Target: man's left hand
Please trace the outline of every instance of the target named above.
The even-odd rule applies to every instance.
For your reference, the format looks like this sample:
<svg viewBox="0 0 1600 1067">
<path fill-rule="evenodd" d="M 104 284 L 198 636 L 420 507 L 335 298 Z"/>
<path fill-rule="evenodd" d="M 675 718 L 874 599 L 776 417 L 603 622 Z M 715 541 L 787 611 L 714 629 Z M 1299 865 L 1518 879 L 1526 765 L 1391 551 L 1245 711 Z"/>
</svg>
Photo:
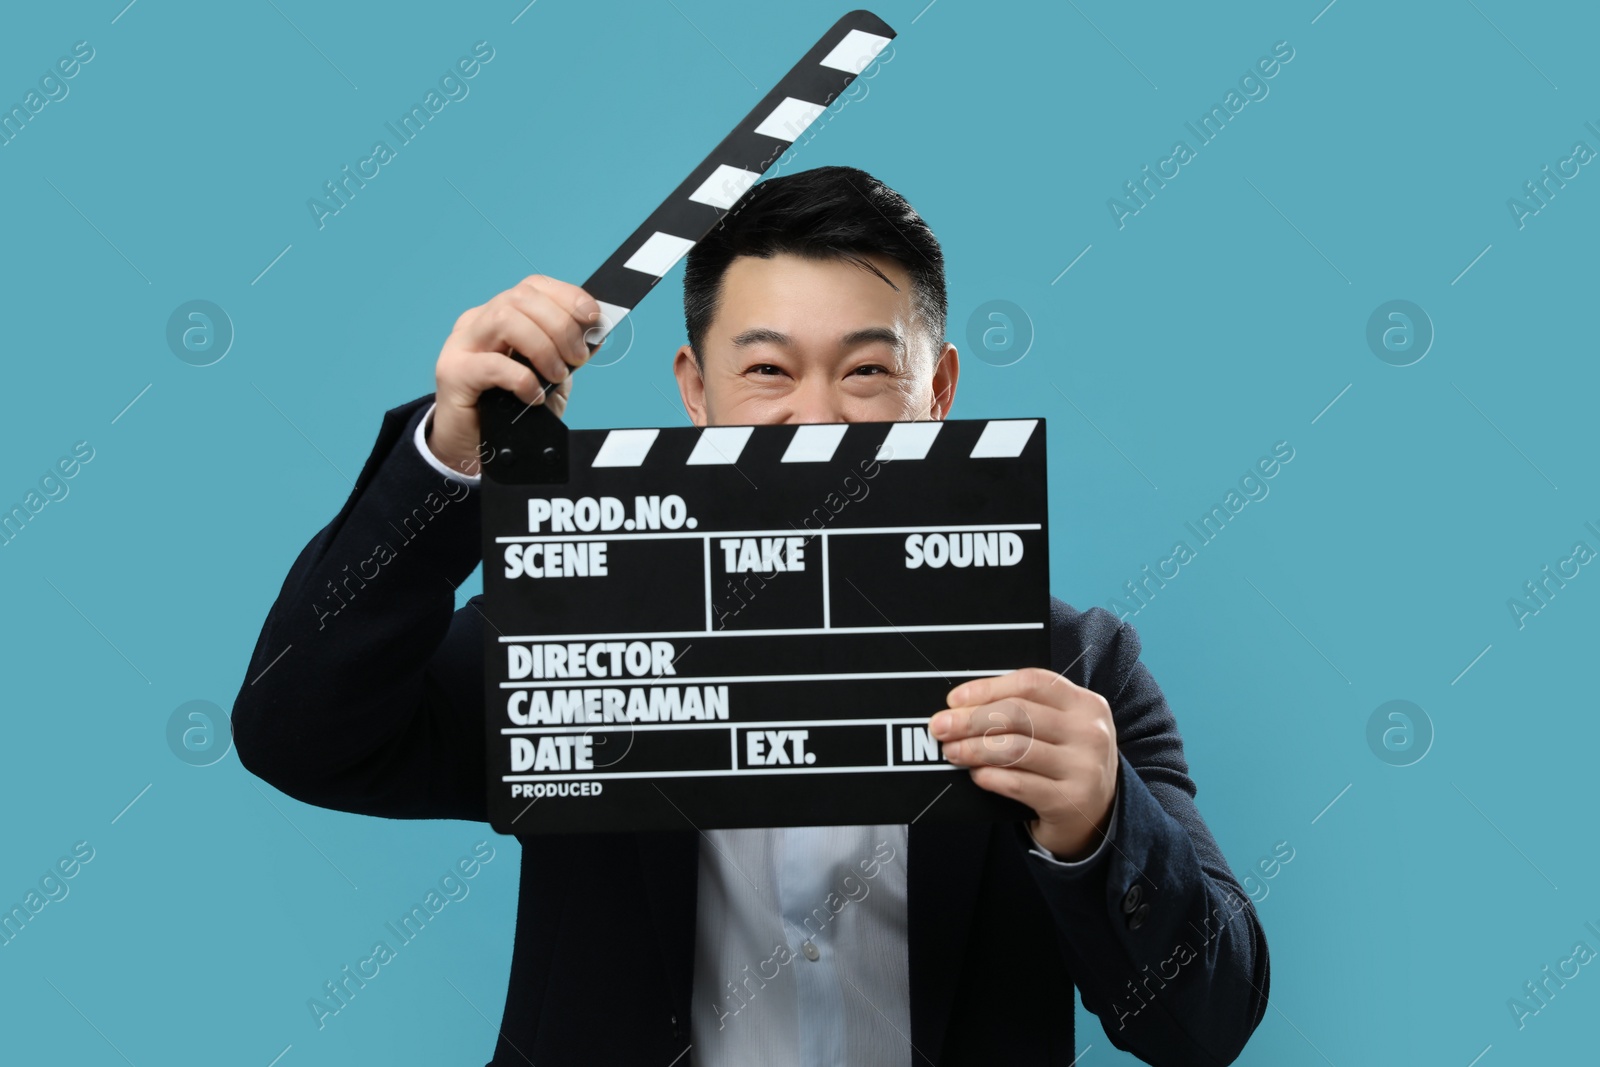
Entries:
<svg viewBox="0 0 1600 1067">
<path fill-rule="evenodd" d="M 1036 841 L 1062 861 L 1075 861 L 1090 856 L 1103 838 L 1115 801 L 1119 762 L 1114 721 L 1106 699 L 1045 668 L 1026 668 L 1003 675 L 976 679 L 956 687 L 946 696 L 950 707 L 930 719 L 931 736 L 942 742 L 945 760 L 971 769 L 972 780 L 980 787 L 1026 804 L 1039 816 L 1028 825 Z"/>
</svg>

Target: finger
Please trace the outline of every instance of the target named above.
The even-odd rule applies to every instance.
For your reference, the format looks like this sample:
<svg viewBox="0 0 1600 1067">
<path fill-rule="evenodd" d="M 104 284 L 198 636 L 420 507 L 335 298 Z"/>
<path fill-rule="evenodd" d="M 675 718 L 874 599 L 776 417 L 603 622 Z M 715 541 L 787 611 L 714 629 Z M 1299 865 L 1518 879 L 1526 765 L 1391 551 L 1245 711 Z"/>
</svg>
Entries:
<svg viewBox="0 0 1600 1067">
<path fill-rule="evenodd" d="M 1055 811 L 1055 805 L 1060 803 L 1059 790 L 1054 788 L 1054 783 L 1036 773 L 1017 768 L 983 766 L 972 770 L 970 776 L 972 781 L 981 788 L 1023 803 L 1039 815 Z"/>
<path fill-rule="evenodd" d="M 463 395 L 451 395 L 447 401 L 463 407 L 472 407 L 477 404 L 479 395 L 485 390 L 498 387 L 513 393 L 526 404 L 535 405 L 544 401 L 546 386 L 542 385 L 531 370 L 500 352 L 462 351 L 451 356 L 456 365 L 444 380 L 465 388 Z"/>
<path fill-rule="evenodd" d="M 1040 816 L 1057 818 L 1076 817 L 1091 821 L 1082 806 L 1070 799 L 1058 783 L 1048 777 L 1020 767 L 1000 767 L 984 766 L 972 769 L 971 776 L 974 783 L 985 789 L 1024 803 Z"/>
<path fill-rule="evenodd" d="M 544 275 L 536 274 L 523 279 L 516 288 L 527 289 L 542 293 L 554 299 L 558 305 L 574 314 L 578 321 L 588 326 L 595 324 L 600 310 L 599 303 L 581 287 Z"/>
<path fill-rule="evenodd" d="M 1018 768 L 985 767 L 974 768 L 970 773 L 971 780 L 981 788 L 1018 801 L 1028 806 L 1040 817 L 1056 821 L 1079 820 L 1088 825 L 1096 825 L 1098 821 L 1091 811 L 1086 798 L 1074 798 L 1072 790 L 1062 788 L 1060 783 L 1045 776 Z"/>
<path fill-rule="evenodd" d="M 1009 697 L 1018 697 L 1048 702 L 1059 697 L 1064 685 L 1066 693 L 1087 691 L 1060 674 L 1045 668 L 1029 667 L 996 676 L 973 679 L 954 688 L 946 696 L 950 706 L 986 704 Z"/>
<path fill-rule="evenodd" d="M 1067 753 L 1061 746 L 1046 742 L 1025 733 L 996 732 L 944 743 L 940 752 L 951 765 L 967 767 L 989 766 L 1018 768 L 1053 776 L 1065 773 Z"/>
<path fill-rule="evenodd" d="M 557 417 L 561 417 L 565 412 L 570 396 L 572 388 L 572 379 L 569 377 L 557 385 L 552 387 L 545 393 L 544 402 Z"/>
<path fill-rule="evenodd" d="M 991 703 L 968 707 L 956 707 L 938 712 L 930 718 L 929 731 L 937 739 L 944 741 L 979 738 L 997 733 L 1007 732 L 1039 737 L 1054 744 L 1067 740 L 1069 733 L 1068 713 L 1059 707 L 1017 698 L 1007 698 Z"/>
<path fill-rule="evenodd" d="M 506 354 L 513 350 L 526 358 L 546 381 L 556 383 L 566 378 L 571 371 L 556 341 L 542 324 L 531 318 L 513 302 L 490 301 L 473 322 L 461 342 L 466 348 L 477 351 Z"/>
<path fill-rule="evenodd" d="M 583 335 L 590 324 L 581 321 L 577 315 L 559 304 L 556 299 L 543 292 L 520 286 L 502 295 L 506 302 L 510 303 L 539 325 L 554 342 L 565 363 L 574 368 L 580 366 L 589 359 L 590 352 Z"/>
</svg>

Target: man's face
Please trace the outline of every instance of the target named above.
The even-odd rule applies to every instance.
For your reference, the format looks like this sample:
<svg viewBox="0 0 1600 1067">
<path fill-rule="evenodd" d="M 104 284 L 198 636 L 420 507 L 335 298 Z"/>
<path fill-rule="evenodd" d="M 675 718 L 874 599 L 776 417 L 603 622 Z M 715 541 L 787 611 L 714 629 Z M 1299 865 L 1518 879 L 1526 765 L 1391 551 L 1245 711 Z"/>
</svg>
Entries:
<svg viewBox="0 0 1600 1067">
<path fill-rule="evenodd" d="M 780 253 L 769 258 L 737 257 L 723 274 L 717 310 L 703 340 L 703 372 L 687 344 L 677 352 L 674 368 L 686 408 L 697 426 L 944 419 L 952 403 L 959 369 L 955 346 L 927 338 L 913 312 L 913 287 L 907 271 L 893 260 L 877 255 L 863 256 L 894 282 L 896 289 L 859 265 L 843 258 L 813 259 Z"/>
</svg>

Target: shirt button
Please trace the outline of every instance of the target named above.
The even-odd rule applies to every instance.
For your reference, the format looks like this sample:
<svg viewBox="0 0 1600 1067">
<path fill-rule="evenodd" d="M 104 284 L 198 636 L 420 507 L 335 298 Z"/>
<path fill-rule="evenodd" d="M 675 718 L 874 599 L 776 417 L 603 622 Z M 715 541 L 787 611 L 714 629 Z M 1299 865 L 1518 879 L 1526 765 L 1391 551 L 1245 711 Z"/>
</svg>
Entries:
<svg viewBox="0 0 1600 1067">
<path fill-rule="evenodd" d="M 815 962 L 820 959 L 820 951 L 814 943 L 808 940 L 802 944 L 802 952 L 809 961 Z"/>
<path fill-rule="evenodd" d="M 1137 930 L 1143 925 L 1151 910 L 1150 904 L 1146 903 L 1139 905 L 1137 909 L 1130 915 L 1127 924 L 1130 930 Z"/>
<path fill-rule="evenodd" d="M 1123 912 L 1130 915 L 1136 911 L 1142 901 L 1142 895 L 1141 886 L 1136 883 L 1130 887 L 1123 899 L 1121 904 Z"/>
</svg>

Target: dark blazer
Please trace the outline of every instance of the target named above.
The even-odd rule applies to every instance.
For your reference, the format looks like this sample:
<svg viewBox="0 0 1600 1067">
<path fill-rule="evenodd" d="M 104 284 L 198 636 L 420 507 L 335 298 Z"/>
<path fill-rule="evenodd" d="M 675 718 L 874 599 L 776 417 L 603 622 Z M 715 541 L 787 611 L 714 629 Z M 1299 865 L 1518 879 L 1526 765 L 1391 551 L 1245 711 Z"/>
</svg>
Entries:
<svg viewBox="0 0 1600 1067">
<path fill-rule="evenodd" d="M 1139 655 L 1135 631 L 1099 607 L 1083 613 L 1052 599 L 1051 646 L 1054 669 L 1106 697 L 1113 711 L 1120 753 L 1117 833 L 1093 865 L 1068 871 L 1030 855 L 1023 825 L 910 826 L 906 859 L 912 1060 L 923 1065 L 1068 1065 L 1075 1059 L 1073 987 L 1116 1045 L 1158 1065 L 1227 1064 L 1236 1058 L 1266 1010 L 1270 966 L 1263 927 L 1198 812 L 1175 719 Z M 478 493 L 437 473 L 418 453 L 411 439 L 432 395 L 389 410 L 348 502 L 298 555 L 266 619 L 232 711 L 234 741 L 243 766 L 289 795 L 318 806 L 383 817 L 487 820 L 481 596 L 454 611 L 455 589 L 481 562 Z M 521 836 L 522 866 L 515 943 L 505 1012 L 491 1065 L 672 1064 L 689 1043 L 699 835 L 687 826 L 681 833 Z"/>
</svg>

